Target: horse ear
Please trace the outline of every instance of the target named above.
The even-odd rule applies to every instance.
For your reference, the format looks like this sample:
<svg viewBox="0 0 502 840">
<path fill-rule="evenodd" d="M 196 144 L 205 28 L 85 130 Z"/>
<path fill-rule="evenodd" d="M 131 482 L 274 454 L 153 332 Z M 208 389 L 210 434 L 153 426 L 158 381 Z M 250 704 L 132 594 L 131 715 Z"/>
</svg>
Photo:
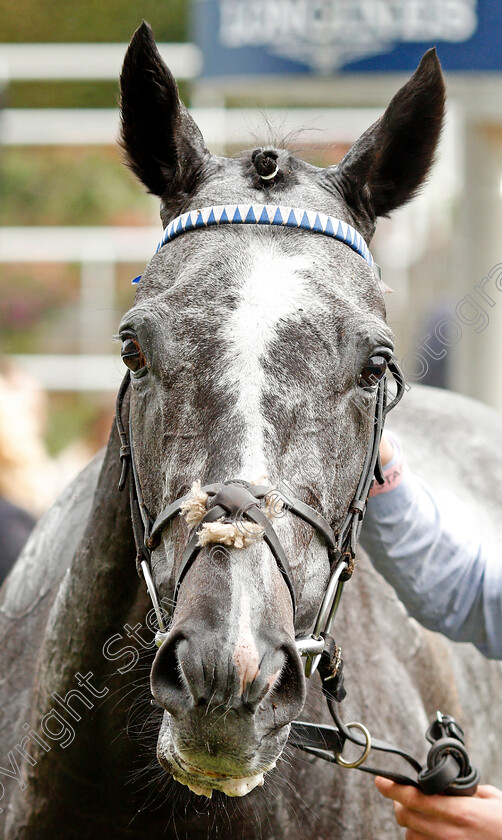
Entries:
<svg viewBox="0 0 502 840">
<path fill-rule="evenodd" d="M 354 144 L 337 167 L 332 169 L 332 176 L 349 204 L 358 211 L 364 210 L 373 218 L 386 215 L 412 198 L 424 182 L 432 165 L 443 122 L 445 103 L 445 89 L 441 66 L 434 48 L 426 52 L 413 76 L 394 96 L 382 117 L 369 128 Z"/>
<path fill-rule="evenodd" d="M 166 198 L 189 193 L 195 189 L 197 176 L 203 162 L 209 155 L 200 132 L 180 99 L 175 80 L 159 54 L 150 26 L 144 21 L 134 34 L 125 56 L 120 79 L 121 129 L 121 144 L 126 154 L 126 162 L 152 194 Z"/>
</svg>

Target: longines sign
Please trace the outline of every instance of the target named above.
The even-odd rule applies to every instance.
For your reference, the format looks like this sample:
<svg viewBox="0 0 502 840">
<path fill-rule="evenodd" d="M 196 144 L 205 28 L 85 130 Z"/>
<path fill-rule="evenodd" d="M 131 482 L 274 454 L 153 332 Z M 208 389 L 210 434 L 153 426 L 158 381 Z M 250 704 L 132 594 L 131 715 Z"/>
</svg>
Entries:
<svg viewBox="0 0 502 840">
<path fill-rule="evenodd" d="M 197 0 L 193 3 L 194 37 L 203 50 L 205 60 L 204 75 L 211 76 L 262 74 L 398 71 L 414 69 L 425 48 L 436 44 L 444 67 L 451 70 L 502 70 L 502 0 Z"/>
</svg>

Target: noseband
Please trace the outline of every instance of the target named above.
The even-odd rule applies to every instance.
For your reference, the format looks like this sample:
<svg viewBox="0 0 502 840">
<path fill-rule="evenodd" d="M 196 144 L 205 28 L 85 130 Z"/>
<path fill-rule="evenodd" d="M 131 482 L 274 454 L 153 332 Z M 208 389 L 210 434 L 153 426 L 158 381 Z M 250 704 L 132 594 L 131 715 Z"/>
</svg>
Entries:
<svg viewBox="0 0 502 840">
<path fill-rule="evenodd" d="M 310 754 L 345 767 L 352 767 L 420 788 L 427 793 L 475 793 L 478 777 L 477 771 L 471 766 L 464 746 L 462 731 L 453 719 L 440 714 L 426 733 L 431 745 L 426 770 L 409 753 L 383 741 L 374 740 L 364 725 L 356 722 L 344 725 L 334 703 L 344 699 L 341 651 L 331 633 L 344 584 L 352 575 L 357 544 L 373 479 L 383 484 L 379 447 L 386 415 L 400 400 L 404 392 L 404 379 L 395 358 L 387 361 L 387 370 L 393 375 L 397 388 L 395 397 L 388 402 L 387 373 L 373 386 L 376 394 L 371 435 L 357 489 L 340 528 L 335 531 L 320 513 L 299 499 L 280 496 L 286 510 L 312 527 L 324 538 L 330 562 L 331 574 L 311 635 L 295 638 L 298 653 L 306 658 L 305 674 L 310 677 L 318 668 L 334 726 L 292 721 L 290 743 Z M 361 256 L 379 278 L 380 273 L 361 235 L 349 225 L 330 216 L 312 211 L 273 205 L 220 205 L 188 212 L 173 220 L 165 230 L 157 251 L 179 235 L 202 228 L 235 224 L 248 224 L 290 227 L 328 236 L 344 243 Z M 200 552 L 199 529 L 205 524 L 221 521 L 241 525 L 245 534 L 245 521 L 258 526 L 290 593 L 294 614 L 296 607 L 295 587 L 286 554 L 273 526 L 262 505 L 274 488 L 266 486 L 254 486 L 239 478 L 202 487 L 207 496 L 207 511 L 191 534 L 185 548 L 174 586 L 173 612 L 182 582 Z M 129 403 L 126 418 L 122 417 L 124 401 L 131 379 L 128 370 L 117 395 L 116 423 L 120 441 L 121 472 L 118 489 L 123 491 L 129 472 L 129 496 L 138 572 L 144 579 L 158 619 L 156 642 L 160 647 L 168 633 L 151 571 L 152 552 L 160 542 L 163 531 L 181 511 L 190 494 L 172 501 L 153 520 L 145 504 L 135 462 Z M 364 765 L 372 748 L 402 756 L 418 774 L 418 780 Z M 362 756 L 354 762 L 346 762 L 341 755 L 347 739 L 364 748 Z"/>
</svg>

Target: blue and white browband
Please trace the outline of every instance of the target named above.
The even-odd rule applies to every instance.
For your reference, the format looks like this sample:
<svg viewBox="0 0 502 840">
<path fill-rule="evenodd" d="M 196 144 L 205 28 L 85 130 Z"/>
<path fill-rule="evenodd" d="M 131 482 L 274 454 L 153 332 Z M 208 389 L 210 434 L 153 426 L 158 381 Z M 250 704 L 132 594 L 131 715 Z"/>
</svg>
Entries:
<svg viewBox="0 0 502 840">
<path fill-rule="evenodd" d="M 249 204 L 239 204 L 237 205 L 218 205 L 189 211 L 173 219 L 166 228 L 157 249 L 157 253 L 166 244 L 185 232 L 202 228 L 234 224 L 244 224 L 278 226 L 301 229 L 328 236 L 346 244 L 362 257 L 380 280 L 380 270 L 361 235 L 351 225 L 336 218 L 316 211 L 277 205 Z M 132 283 L 139 283 L 141 276 L 134 279 Z"/>
</svg>

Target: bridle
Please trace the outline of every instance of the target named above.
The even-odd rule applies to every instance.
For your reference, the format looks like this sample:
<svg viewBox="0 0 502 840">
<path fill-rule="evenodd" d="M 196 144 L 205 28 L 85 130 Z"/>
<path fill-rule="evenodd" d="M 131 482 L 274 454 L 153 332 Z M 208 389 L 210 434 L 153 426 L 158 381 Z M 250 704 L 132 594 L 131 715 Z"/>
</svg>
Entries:
<svg viewBox="0 0 502 840">
<path fill-rule="evenodd" d="M 364 725 L 357 722 L 343 724 L 335 705 L 345 698 L 341 652 L 331 633 L 345 582 L 352 576 L 357 545 L 373 480 L 383 484 L 379 447 L 386 415 L 399 402 L 405 390 L 403 375 L 394 357 L 389 358 L 387 349 L 387 371 L 393 376 L 396 386 L 396 395 L 389 402 L 387 372 L 374 384 L 375 398 L 370 439 L 356 491 L 340 528 L 335 531 L 321 513 L 297 498 L 280 495 L 285 510 L 312 526 L 325 540 L 330 562 L 330 578 L 311 635 L 296 637 L 297 652 L 306 658 L 305 674 L 309 678 L 318 669 L 334 726 L 292 721 L 290 743 L 307 752 L 345 767 L 352 767 L 419 787 L 426 793 L 474 793 L 477 783 L 477 771 L 471 766 L 464 746 L 462 731 L 453 719 L 440 714 L 426 734 L 432 745 L 426 770 L 408 753 L 385 742 L 373 739 Z M 119 390 L 116 405 L 116 424 L 120 440 L 121 473 L 118 488 L 122 492 L 129 476 L 130 507 L 138 573 L 144 578 L 157 618 L 156 643 L 160 646 L 169 634 L 152 575 L 151 557 L 164 531 L 180 513 L 189 493 L 170 503 L 153 519 L 145 504 L 135 462 L 129 405 L 124 419 L 123 408 L 131 377 L 128 369 Z M 199 530 L 203 525 L 219 521 L 259 526 L 260 534 L 270 549 L 290 593 L 294 613 L 296 606 L 296 594 L 287 556 L 270 519 L 265 515 L 262 505 L 274 488 L 267 486 L 254 486 L 241 478 L 202 487 L 208 498 L 207 511 L 191 534 L 185 548 L 175 583 L 172 607 L 174 611 L 180 587 L 200 551 Z M 170 222 L 156 251 L 181 234 L 202 228 L 232 224 L 251 224 L 293 227 L 328 236 L 348 245 L 363 258 L 380 278 L 380 273 L 361 235 L 349 225 L 333 217 L 307 210 L 273 205 L 221 205 L 188 212 Z M 401 755 L 418 773 L 418 780 L 368 767 L 364 763 L 372 748 Z M 347 739 L 363 747 L 363 754 L 356 762 L 346 762 L 341 755 Z M 353 728 L 362 733 L 362 738 L 354 734 Z"/>
<path fill-rule="evenodd" d="M 397 362 L 389 359 L 388 368 L 393 374 L 397 385 L 397 395 L 388 404 L 386 375 L 377 383 L 374 415 L 371 436 L 356 492 L 340 529 L 335 531 L 318 511 L 295 497 L 279 494 L 283 511 L 288 511 L 314 528 L 323 538 L 327 547 L 331 570 L 330 579 L 314 625 L 313 635 L 296 639 L 298 652 L 307 658 L 306 676 L 311 676 L 316 669 L 325 644 L 321 632 L 329 635 L 336 613 L 344 583 L 352 574 L 358 540 L 370 489 L 375 475 L 381 484 L 383 480 L 379 456 L 379 444 L 386 415 L 400 400 L 405 386 Z M 271 494 L 278 492 L 269 486 L 254 486 L 240 478 L 201 488 L 209 497 L 207 512 L 193 532 L 185 548 L 175 583 L 172 609 L 174 609 L 181 584 L 200 551 L 199 529 L 202 525 L 220 520 L 241 523 L 244 533 L 247 520 L 260 527 L 262 536 L 272 553 L 290 593 L 294 612 L 296 607 L 295 587 L 287 556 L 270 519 L 263 512 L 259 504 Z M 155 610 L 159 628 L 155 638 L 160 647 L 167 633 L 164 617 L 151 572 L 151 553 L 158 546 L 163 532 L 180 513 L 183 505 L 191 497 L 189 493 L 170 503 L 153 520 L 146 506 L 136 468 L 129 415 L 127 432 L 123 417 L 123 402 L 131 381 L 128 370 L 119 390 L 116 407 L 116 422 L 121 444 L 120 457 L 122 463 L 119 491 L 125 487 L 129 465 L 131 469 L 129 485 L 131 514 L 136 550 L 136 563 L 139 574 L 144 578 Z"/>
</svg>

